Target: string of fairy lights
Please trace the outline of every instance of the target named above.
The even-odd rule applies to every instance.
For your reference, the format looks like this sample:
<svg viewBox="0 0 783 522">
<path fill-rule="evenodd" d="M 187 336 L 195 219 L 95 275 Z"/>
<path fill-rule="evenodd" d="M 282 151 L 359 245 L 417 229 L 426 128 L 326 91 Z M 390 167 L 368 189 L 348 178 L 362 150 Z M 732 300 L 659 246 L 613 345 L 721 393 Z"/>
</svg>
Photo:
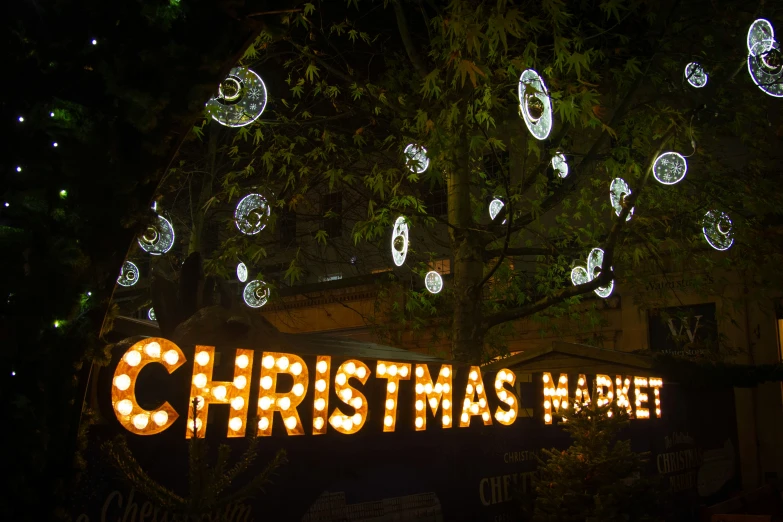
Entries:
<svg viewBox="0 0 783 522">
<path fill-rule="evenodd" d="M 266 85 L 256 72 L 246 67 L 234 67 L 220 84 L 216 95 L 205 104 L 206 114 L 223 126 L 235 128 L 247 126 L 259 119 L 267 105 L 268 95 Z M 768 20 L 758 19 L 751 24 L 747 36 L 747 63 L 749 75 L 756 86 L 771 97 L 783 97 L 783 56 L 774 35 L 774 28 Z M 519 113 L 531 135 L 538 140 L 546 140 L 552 131 L 554 120 L 552 102 L 544 80 L 537 71 L 528 68 L 520 76 L 518 86 Z M 235 207 L 234 218 L 239 233 L 250 236 L 256 235 L 265 228 L 271 215 L 271 207 L 263 194 L 251 193 L 242 197 Z M 173 247 L 175 235 L 171 221 L 157 213 L 157 207 L 152 206 L 157 216 L 137 240 L 142 250 L 151 255 L 163 255 Z M 728 250 L 734 242 L 732 221 L 727 213 L 713 208 L 702 218 L 702 233 L 709 246 L 718 251 Z M 665 151 L 653 161 L 652 174 L 656 181 L 665 186 L 675 185 L 685 178 L 688 168 L 687 157 L 676 151 Z M 237 281 L 245 284 L 242 293 L 245 304 L 252 308 L 261 308 L 269 301 L 270 293 L 267 283 L 258 279 L 248 281 L 249 270 L 245 262 L 239 261 L 236 268 Z M 404 266 L 410 244 L 410 222 L 405 216 L 398 216 L 392 227 L 390 253 L 396 267 Z M 571 273 L 572 285 L 587 284 L 599 276 L 603 267 L 604 251 L 597 247 L 590 251 L 584 263 L 573 267 Z M 418 175 L 430 169 L 431 161 L 426 148 L 418 143 L 408 143 L 402 151 L 406 168 Z M 619 218 L 626 198 L 632 194 L 631 186 L 619 176 L 609 183 L 609 196 L 612 209 Z M 693 88 L 705 88 L 710 75 L 699 62 L 691 62 L 684 66 L 684 81 Z M 125 260 L 116 283 L 124 287 L 134 286 L 139 280 L 141 272 L 132 261 Z M 566 151 L 557 151 L 550 160 L 553 172 L 562 180 L 570 174 Z M 443 276 L 434 269 L 424 275 L 424 288 L 436 295 L 444 289 Z M 494 222 L 506 204 L 502 198 L 497 196 L 488 205 L 489 217 Z M 604 299 L 611 295 L 615 284 L 612 280 L 608 285 L 594 289 L 595 294 Z M 155 320 L 154 310 L 150 307 L 147 318 Z M 635 212 L 633 207 L 625 219 L 630 220 Z M 352 422 L 347 418 L 340 421 L 346 425 Z M 18 116 L 19 124 L 24 123 L 24 116 Z M 67 193 L 64 189 L 59 196 L 66 197 Z M 17 172 L 22 172 L 22 165 L 16 167 Z M 52 142 L 51 147 L 58 147 L 58 142 Z"/>
</svg>

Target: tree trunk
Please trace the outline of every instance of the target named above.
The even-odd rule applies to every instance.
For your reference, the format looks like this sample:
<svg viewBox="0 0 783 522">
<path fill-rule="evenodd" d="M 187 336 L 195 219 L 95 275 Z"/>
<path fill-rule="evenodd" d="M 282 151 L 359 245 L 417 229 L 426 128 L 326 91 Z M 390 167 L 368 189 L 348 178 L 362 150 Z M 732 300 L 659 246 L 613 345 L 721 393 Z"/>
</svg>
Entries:
<svg viewBox="0 0 783 522">
<path fill-rule="evenodd" d="M 203 243 L 203 232 L 205 219 L 204 206 L 212 196 L 213 183 L 216 175 L 217 155 L 217 131 L 213 128 L 210 129 L 208 147 L 208 173 L 201 178 L 198 199 L 194 205 L 191 199 L 191 216 L 192 224 L 188 246 L 188 255 L 198 252 L 202 253 Z"/>
<path fill-rule="evenodd" d="M 473 222 L 470 204 L 470 171 L 468 165 L 468 158 L 466 154 L 459 157 L 455 163 L 458 167 L 448 177 L 448 211 L 449 221 L 455 228 L 450 227 L 450 241 L 454 258 L 453 277 L 455 297 L 452 330 L 452 357 L 456 360 L 477 364 L 481 363 L 483 348 L 483 332 L 481 328 L 482 314 L 480 283 L 483 277 L 483 248 L 476 233 L 470 231 Z"/>
</svg>

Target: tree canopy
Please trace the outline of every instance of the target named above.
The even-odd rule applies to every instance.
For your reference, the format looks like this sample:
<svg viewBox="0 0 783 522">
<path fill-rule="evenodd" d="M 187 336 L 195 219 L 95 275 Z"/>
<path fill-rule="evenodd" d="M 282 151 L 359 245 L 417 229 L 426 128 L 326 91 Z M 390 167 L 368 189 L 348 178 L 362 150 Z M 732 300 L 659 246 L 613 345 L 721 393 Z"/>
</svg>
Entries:
<svg viewBox="0 0 783 522">
<path fill-rule="evenodd" d="M 221 223 L 220 241 L 206 255 L 207 272 L 230 278 L 238 260 L 246 260 L 253 276 L 278 289 L 295 284 L 310 271 L 359 264 L 358 273 L 393 265 L 389 248 L 390 232 L 398 216 L 404 216 L 412 234 L 405 266 L 397 271 L 407 298 L 392 322 L 403 329 L 443 324 L 455 358 L 479 362 L 498 354 L 514 320 L 530 316 L 547 328 L 558 317 L 577 319 L 602 307 L 595 289 L 633 292 L 661 272 L 692 271 L 697 291 L 721 293 L 728 272 L 759 291 L 779 289 L 781 193 L 778 187 L 781 126 L 779 100 L 764 93 L 748 75 L 746 34 L 751 23 L 762 14 L 774 22 L 777 12 L 756 13 L 743 3 L 564 2 L 549 0 L 537 3 L 458 1 L 447 2 L 359 1 L 319 7 L 309 3 L 283 17 L 282 28 L 262 32 L 239 62 L 263 76 L 268 94 L 266 111 L 251 125 L 227 129 L 207 120 L 197 128 L 162 190 L 163 203 L 175 207 L 185 185 L 190 193 L 184 230 L 199 230 L 199 219 Z M 239 199 L 250 192 L 264 194 L 273 210 L 268 227 L 257 236 L 238 235 L 231 212 Z M 685 178 L 673 185 L 654 180 L 652 164 L 663 152 L 677 152 Z M 710 247 L 702 232 L 707 212 L 728 217 L 713 225 L 731 229 L 732 247 L 721 253 Z M 443 257 L 451 257 L 451 272 L 440 295 L 425 291 L 420 278 Z M 603 250 L 603 268 L 572 282 L 572 268 L 587 265 L 588 254 L 597 246 Z M 300 220 L 295 239 L 280 243 L 287 213 Z M 619 189 L 613 206 L 609 184 L 618 177 L 627 183 L 630 195 Z M 264 272 L 276 262 L 286 268 L 277 281 Z M 426 161 L 405 152 L 409 144 L 426 149 Z M 495 198 L 504 204 L 493 220 L 487 207 Z M 519 81 L 524 70 L 539 75 L 541 83 Z M 542 127 L 551 103 L 551 132 Z M 334 220 L 344 223 L 350 234 L 342 235 Z M 695 87 L 694 71 L 707 86 Z M 526 127 L 525 118 L 535 126 L 536 136 Z M 340 202 L 327 200 L 339 191 Z"/>
</svg>

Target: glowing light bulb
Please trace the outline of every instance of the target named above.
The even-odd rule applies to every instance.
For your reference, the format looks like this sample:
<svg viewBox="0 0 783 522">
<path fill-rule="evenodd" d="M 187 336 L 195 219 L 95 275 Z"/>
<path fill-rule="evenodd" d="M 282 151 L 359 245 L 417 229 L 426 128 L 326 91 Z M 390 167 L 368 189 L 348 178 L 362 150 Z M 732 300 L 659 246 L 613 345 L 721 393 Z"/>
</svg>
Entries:
<svg viewBox="0 0 783 522">
<path fill-rule="evenodd" d="M 404 378 L 408 376 L 408 373 L 409 371 L 407 366 L 401 366 L 399 370 L 399 372 L 400 376 Z"/>
<path fill-rule="evenodd" d="M 249 363 L 249 359 L 247 355 L 242 354 L 237 357 L 235 362 L 237 366 L 241 369 L 245 369 L 247 367 Z"/>
<path fill-rule="evenodd" d="M 474 370 L 469 373 L 469 379 L 473 381 L 477 380 L 478 378 L 478 373 Z"/>
<path fill-rule="evenodd" d="M 294 394 L 298 397 L 303 395 L 304 393 L 304 386 L 300 383 L 298 383 L 293 386 L 292 390 Z"/>
<path fill-rule="evenodd" d="M 472 404 L 470 408 L 470 412 L 475 415 L 479 413 L 479 405 L 477 404 Z"/>
<path fill-rule="evenodd" d="M 53 142 L 52 145 L 52 146 L 56 148 L 57 146 L 58 148 L 58 144 L 57 142 Z M 62 190 L 61 193 L 63 192 Z"/>
<path fill-rule="evenodd" d="M 292 416 L 289 416 L 291 417 L 286 418 L 284 422 L 286 427 L 292 431 L 295 427 L 296 429 L 297 421 L 296 417 Z"/>
<path fill-rule="evenodd" d="M 433 388 L 432 384 L 428 382 L 424 385 L 424 389 L 425 391 L 428 395 L 432 393 L 433 392 Z"/>
<path fill-rule="evenodd" d="M 443 385 L 443 392 L 447 394 L 450 393 L 450 388 L 451 388 L 449 384 L 447 383 Z"/>
<path fill-rule="evenodd" d="M 21 166 L 17 166 L 16 169 L 17 172 L 22 172 L 22 168 Z"/>
<path fill-rule="evenodd" d="M 362 397 L 354 397 L 350 402 L 351 405 L 356 409 L 362 408 L 363 402 L 361 398 Z"/>
<path fill-rule="evenodd" d="M 384 376 L 386 373 L 387 369 L 385 364 L 381 363 L 377 365 L 377 372 L 378 376 Z"/>
<path fill-rule="evenodd" d="M 269 376 L 265 376 L 260 380 L 260 384 L 263 389 L 267 389 L 267 390 L 271 388 L 273 384 L 273 379 Z"/>
<path fill-rule="evenodd" d="M 415 404 L 415 407 L 417 411 L 422 411 L 424 408 L 424 402 L 421 400 L 417 400 Z"/>
<path fill-rule="evenodd" d="M 315 386 L 317 391 L 322 392 L 326 389 L 326 382 L 324 379 L 320 379 L 316 381 Z"/>
<path fill-rule="evenodd" d="M 387 410 L 393 410 L 395 406 L 395 401 L 392 399 L 387 399 L 386 403 L 385 404 Z"/>
<path fill-rule="evenodd" d="M 200 352 L 196 354 L 195 360 L 197 364 L 201 366 L 205 366 L 209 363 L 210 357 L 208 352 L 204 351 L 200 351 Z"/>
<path fill-rule="evenodd" d="M 193 384 L 198 388 L 202 388 L 206 386 L 207 382 L 207 378 L 205 374 L 201 373 L 200 373 L 193 377 Z"/>
<path fill-rule="evenodd" d="M 313 424 L 315 429 L 317 430 L 321 430 L 324 426 L 324 422 L 323 418 L 319 417 L 318 417 L 314 419 Z"/>
<path fill-rule="evenodd" d="M 437 399 L 433 398 L 430 398 L 429 401 L 431 408 L 436 408 L 438 403 Z"/>
<path fill-rule="evenodd" d="M 395 365 L 391 365 L 388 369 L 388 371 L 389 375 L 393 377 L 397 375 L 397 366 Z"/>
<path fill-rule="evenodd" d="M 269 421 L 270 420 L 265 417 L 259 420 L 258 425 L 259 429 L 263 431 L 267 430 L 269 427 Z"/>
<path fill-rule="evenodd" d="M 356 374 L 358 378 L 363 379 L 364 379 L 365 376 L 367 371 L 364 366 L 361 366 L 356 369 Z"/>
<path fill-rule="evenodd" d="M 551 423 L 551 415 L 548 413 L 544 416 L 546 424 L 547 423 Z"/>
<path fill-rule="evenodd" d="M 274 357 L 270 355 L 268 355 L 264 357 L 263 356 L 262 365 L 264 368 L 269 369 L 273 368 L 275 363 Z"/>
<path fill-rule="evenodd" d="M 486 411 L 482 413 L 482 418 L 485 422 L 489 420 L 490 418 L 490 414 Z"/>
<path fill-rule="evenodd" d="M 424 368 L 418 365 L 415 371 L 416 376 L 420 378 L 423 377 L 424 373 Z"/>
<path fill-rule="evenodd" d="M 144 347 L 144 352 L 149 356 L 153 358 L 159 358 L 161 350 L 160 344 L 156 342 L 151 342 Z"/>
<path fill-rule="evenodd" d="M 346 402 L 350 400 L 352 396 L 352 391 L 349 387 L 345 389 L 341 390 L 340 395 Z"/>
<path fill-rule="evenodd" d="M 461 418 L 461 422 L 464 423 L 468 423 L 469 419 L 469 415 L 466 413 L 462 413 Z"/>
<path fill-rule="evenodd" d="M 477 384 L 476 387 L 476 392 L 479 394 L 483 393 L 483 385 L 481 384 Z"/>
<path fill-rule="evenodd" d="M 353 428 L 353 423 L 352 419 L 348 418 L 343 420 L 342 426 L 345 431 L 349 431 L 350 432 Z"/>
<path fill-rule="evenodd" d="M 98 43 L 96 39 L 92 39 L 91 42 L 91 44 L 94 46 L 98 44 L 96 43 Z"/>
<path fill-rule="evenodd" d="M 418 394 L 422 394 L 424 391 L 424 387 L 421 383 L 417 383 L 415 386 L 415 392 Z"/>
<path fill-rule="evenodd" d="M 472 384 L 468 384 L 466 387 L 466 392 L 469 394 L 473 394 L 474 390 L 474 388 Z"/>
<path fill-rule="evenodd" d="M 291 400 L 287 397 L 283 397 L 279 399 L 278 400 L 278 405 L 279 405 L 281 409 L 285 410 L 289 409 L 291 405 Z"/>
<path fill-rule="evenodd" d="M 417 417 L 415 420 L 415 424 L 417 428 L 421 428 L 422 427 L 424 423 L 424 419 L 421 417 Z"/>
<path fill-rule="evenodd" d="M 243 397 L 239 396 L 237 396 L 231 400 L 231 407 L 236 410 L 240 410 L 243 409 L 244 405 L 244 401 Z"/>
<path fill-rule="evenodd" d="M 507 397 L 507 393 L 505 390 L 501 390 L 498 394 L 498 397 L 501 401 L 505 401 Z"/>
<path fill-rule="evenodd" d="M 283 356 L 284 357 L 280 357 L 277 361 L 277 365 L 279 369 L 285 371 L 289 366 L 289 360 L 287 357 Z"/>
<path fill-rule="evenodd" d="M 247 379 L 245 376 L 241 375 L 235 378 L 233 382 L 234 386 L 238 389 L 244 389 L 244 388 L 247 384 Z"/>
<path fill-rule="evenodd" d="M 450 409 L 451 405 L 450 401 L 448 399 L 444 399 L 442 402 L 442 405 L 445 410 L 446 410 Z"/>
<path fill-rule="evenodd" d="M 350 362 L 345 365 L 345 371 L 348 375 L 352 375 L 356 372 L 356 367 L 355 363 L 351 362 Z"/>
<path fill-rule="evenodd" d="M 486 400 L 484 398 L 480 398 L 479 401 L 479 406 L 482 408 L 486 407 Z"/>
<path fill-rule="evenodd" d="M 319 411 L 323 411 L 326 405 L 326 401 L 322 398 L 320 398 L 316 400 L 314 405 L 316 410 Z"/>
<path fill-rule="evenodd" d="M 335 379 L 335 381 L 339 386 L 343 386 L 347 382 L 347 378 L 345 374 L 343 373 L 338 373 Z"/>
<path fill-rule="evenodd" d="M 352 418 L 352 421 L 354 425 L 360 425 L 362 421 L 362 415 L 359 413 L 355 413 Z"/>
<path fill-rule="evenodd" d="M 229 420 L 229 428 L 234 431 L 239 431 L 242 427 L 243 423 L 241 418 L 239 417 L 234 417 Z"/>
<path fill-rule="evenodd" d="M 319 373 L 325 373 L 327 370 L 327 365 L 326 361 L 322 360 L 317 363 L 316 368 Z"/>
<path fill-rule="evenodd" d="M 550 380 L 550 378 L 548 374 L 544 374 L 542 379 L 544 383 L 548 383 Z"/>
<path fill-rule="evenodd" d="M 114 378 L 114 384 L 119 390 L 124 391 L 128 389 L 131 383 L 131 380 L 129 376 L 125 374 L 122 374 Z"/>
<path fill-rule="evenodd" d="M 179 357 L 178 353 L 174 350 L 169 350 L 164 354 L 163 358 L 166 363 L 170 365 L 175 365 L 178 361 Z"/>
<path fill-rule="evenodd" d="M 384 419 L 384 422 L 385 426 L 390 427 L 391 427 L 393 423 L 393 419 L 391 415 L 386 415 Z"/>
<path fill-rule="evenodd" d="M 501 370 L 497 375 L 497 380 L 502 381 L 504 381 L 506 378 L 506 372 L 503 370 Z"/>
<path fill-rule="evenodd" d="M 153 421 L 157 426 L 161 426 L 165 425 L 168 419 L 168 412 L 162 410 L 155 412 L 152 416 Z"/>
<path fill-rule="evenodd" d="M 290 370 L 293 375 L 297 376 L 301 374 L 303 368 L 302 367 L 301 363 L 297 362 L 296 362 L 291 365 Z"/>
<path fill-rule="evenodd" d="M 226 396 L 226 387 L 221 385 L 214 388 L 213 387 L 212 394 L 219 400 L 224 400 Z"/>
<path fill-rule="evenodd" d="M 140 430 L 145 428 L 148 424 L 149 420 L 149 416 L 146 414 L 138 414 L 133 417 L 133 424 L 136 428 Z"/>
<path fill-rule="evenodd" d="M 133 404 L 129 399 L 124 399 L 116 403 L 115 407 L 121 415 L 128 415 L 132 412 L 133 408 Z"/>
<path fill-rule="evenodd" d="M 124 358 L 126 363 L 130 366 L 133 367 L 137 366 L 141 360 L 141 354 L 137 351 L 134 350 L 127 353 Z"/>
<path fill-rule="evenodd" d="M 18 119 L 19 122 L 21 123 L 25 121 L 23 116 L 19 116 Z"/>
</svg>

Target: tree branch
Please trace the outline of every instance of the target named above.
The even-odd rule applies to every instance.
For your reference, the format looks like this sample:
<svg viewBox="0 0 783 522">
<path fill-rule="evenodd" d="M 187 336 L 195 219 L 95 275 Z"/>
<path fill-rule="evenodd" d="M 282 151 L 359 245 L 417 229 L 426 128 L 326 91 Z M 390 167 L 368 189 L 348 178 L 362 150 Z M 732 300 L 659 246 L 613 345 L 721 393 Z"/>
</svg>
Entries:
<svg viewBox="0 0 783 522">
<path fill-rule="evenodd" d="M 558 252 L 554 248 L 538 247 L 509 247 L 504 249 L 494 249 L 485 251 L 485 259 L 492 259 L 500 256 L 505 251 L 506 256 L 522 256 L 527 255 L 536 256 L 557 255 Z"/>
<path fill-rule="evenodd" d="M 414 44 L 409 31 L 407 21 L 400 0 L 393 2 L 394 9 L 396 17 L 398 29 L 408 56 L 419 75 L 424 79 L 427 75 L 427 70 Z"/>
</svg>

